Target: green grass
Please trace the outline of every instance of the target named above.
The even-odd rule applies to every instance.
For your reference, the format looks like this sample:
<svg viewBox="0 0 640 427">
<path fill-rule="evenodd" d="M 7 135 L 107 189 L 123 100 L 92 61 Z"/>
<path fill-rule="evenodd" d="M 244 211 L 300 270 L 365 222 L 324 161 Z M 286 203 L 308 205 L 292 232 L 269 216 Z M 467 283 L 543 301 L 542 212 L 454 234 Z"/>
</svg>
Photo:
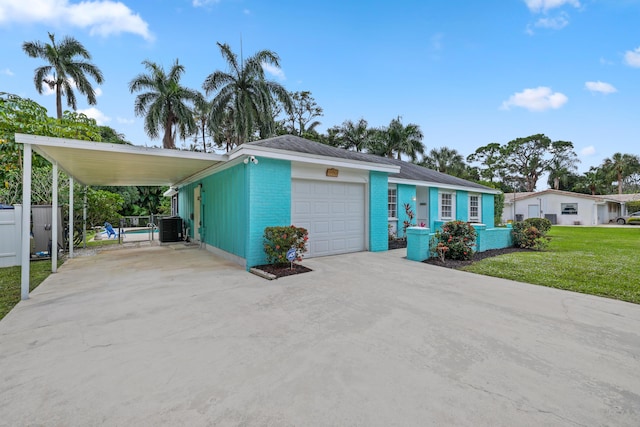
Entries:
<svg viewBox="0 0 640 427">
<path fill-rule="evenodd" d="M 10 267 L 0 268 L 0 319 L 1 321 L 20 300 L 21 294 L 21 266 Z M 41 282 L 48 277 L 51 272 L 51 260 L 43 260 L 30 263 L 30 292 L 34 290 Z M 59 261 L 58 264 L 61 265 L 63 261 Z"/>
<path fill-rule="evenodd" d="M 553 227 L 547 236 L 553 238 L 548 248 L 542 252 L 519 252 L 485 259 L 462 269 L 475 273 L 594 295 L 617 299 L 640 304 L 640 228 L 629 227 L 621 228 L 595 227 L 557 227 Z"/>
</svg>

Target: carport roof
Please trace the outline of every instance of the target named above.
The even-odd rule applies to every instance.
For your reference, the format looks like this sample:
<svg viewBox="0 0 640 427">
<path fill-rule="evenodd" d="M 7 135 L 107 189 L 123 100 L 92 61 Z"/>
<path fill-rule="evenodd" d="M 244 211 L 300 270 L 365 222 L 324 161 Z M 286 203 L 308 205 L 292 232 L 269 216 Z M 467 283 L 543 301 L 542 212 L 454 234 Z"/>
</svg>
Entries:
<svg viewBox="0 0 640 427">
<path fill-rule="evenodd" d="M 56 162 L 61 169 L 81 183 L 87 185 L 127 186 L 131 185 L 150 186 L 170 185 L 187 179 L 191 176 L 227 160 L 227 156 L 194 152 L 95 142 L 21 134 L 15 134 L 16 142 L 31 144 L 34 150 L 52 163 Z"/>
</svg>

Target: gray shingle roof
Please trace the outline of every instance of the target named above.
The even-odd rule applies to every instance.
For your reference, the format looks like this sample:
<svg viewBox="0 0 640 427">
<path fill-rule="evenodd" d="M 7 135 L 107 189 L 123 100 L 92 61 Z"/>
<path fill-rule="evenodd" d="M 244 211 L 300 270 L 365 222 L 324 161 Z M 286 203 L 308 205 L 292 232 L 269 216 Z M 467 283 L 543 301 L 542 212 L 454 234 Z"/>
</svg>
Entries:
<svg viewBox="0 0 640 427">
<path fill-rule="evenodd" d="M 248 145 L 253 145 L 262 147 L 308 154 L 372 163 L 400 166 L 400 172 L 388 175 L 394 178 L 430 182 L 455 186 L 461 186 L 483 190 L 495 190 L 485 186 L 459 178 L 455 177 L 404 161 L 378 156 L 371 154 L 356 152 L 330 146 L 296 136 L 290 135 L 285 135 L 248 143 Z"/>
</svg>

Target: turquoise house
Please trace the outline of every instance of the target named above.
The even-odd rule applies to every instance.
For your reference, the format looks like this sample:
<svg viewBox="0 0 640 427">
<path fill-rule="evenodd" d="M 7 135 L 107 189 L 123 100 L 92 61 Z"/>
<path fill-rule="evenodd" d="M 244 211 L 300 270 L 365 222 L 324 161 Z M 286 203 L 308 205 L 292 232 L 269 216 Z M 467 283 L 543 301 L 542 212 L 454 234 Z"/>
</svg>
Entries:
<svg viewBox="0 0 640 427">
<path fill-rule="evenodd" d="M 421 223 L 434 232 L 442 223 L 455 219 L 476 223 L 481 230 L 494 230 L 494 195 L 499 191 L 406 162 L 332 147 L 294 136 L 280 136 L 274 138 L 243 144 L 227 155 L 227 159 L 172 186 L 173 213 L 181 217 L 190 239 L 203 243 L 211 252 L 249 268 L 266 262 L 263 250 L 263 234 L 266 226 L 295 225 L 309 230 L 308 257 L 313 257 L 363 251 L 387 251 L 390 233 L 401 238 L 405 235 L 404 221 L 408 219 L 408 212 L 413 212 L 416 225 Z"/>
</svg>

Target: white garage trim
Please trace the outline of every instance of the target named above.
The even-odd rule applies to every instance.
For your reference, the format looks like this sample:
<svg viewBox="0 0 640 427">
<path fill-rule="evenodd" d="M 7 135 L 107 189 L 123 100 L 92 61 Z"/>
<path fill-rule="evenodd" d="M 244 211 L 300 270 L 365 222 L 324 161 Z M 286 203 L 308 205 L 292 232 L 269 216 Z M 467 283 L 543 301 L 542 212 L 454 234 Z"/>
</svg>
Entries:
<svg viewBox="0 0 640 427">
<path fill-rule="evenodd" d="M 313 257 L 363 251 L 366 249 L 366 232 L 367 228 L 366 213 L 366 185 L 361 183 L 347 182 L 337 182 L 314 180 L 292 179 L 292 198 L 291 215 L 292 223 L 296 226 L 307 228 L 309 233 L 308 250 L 306 257 Z"/>
</svg>

